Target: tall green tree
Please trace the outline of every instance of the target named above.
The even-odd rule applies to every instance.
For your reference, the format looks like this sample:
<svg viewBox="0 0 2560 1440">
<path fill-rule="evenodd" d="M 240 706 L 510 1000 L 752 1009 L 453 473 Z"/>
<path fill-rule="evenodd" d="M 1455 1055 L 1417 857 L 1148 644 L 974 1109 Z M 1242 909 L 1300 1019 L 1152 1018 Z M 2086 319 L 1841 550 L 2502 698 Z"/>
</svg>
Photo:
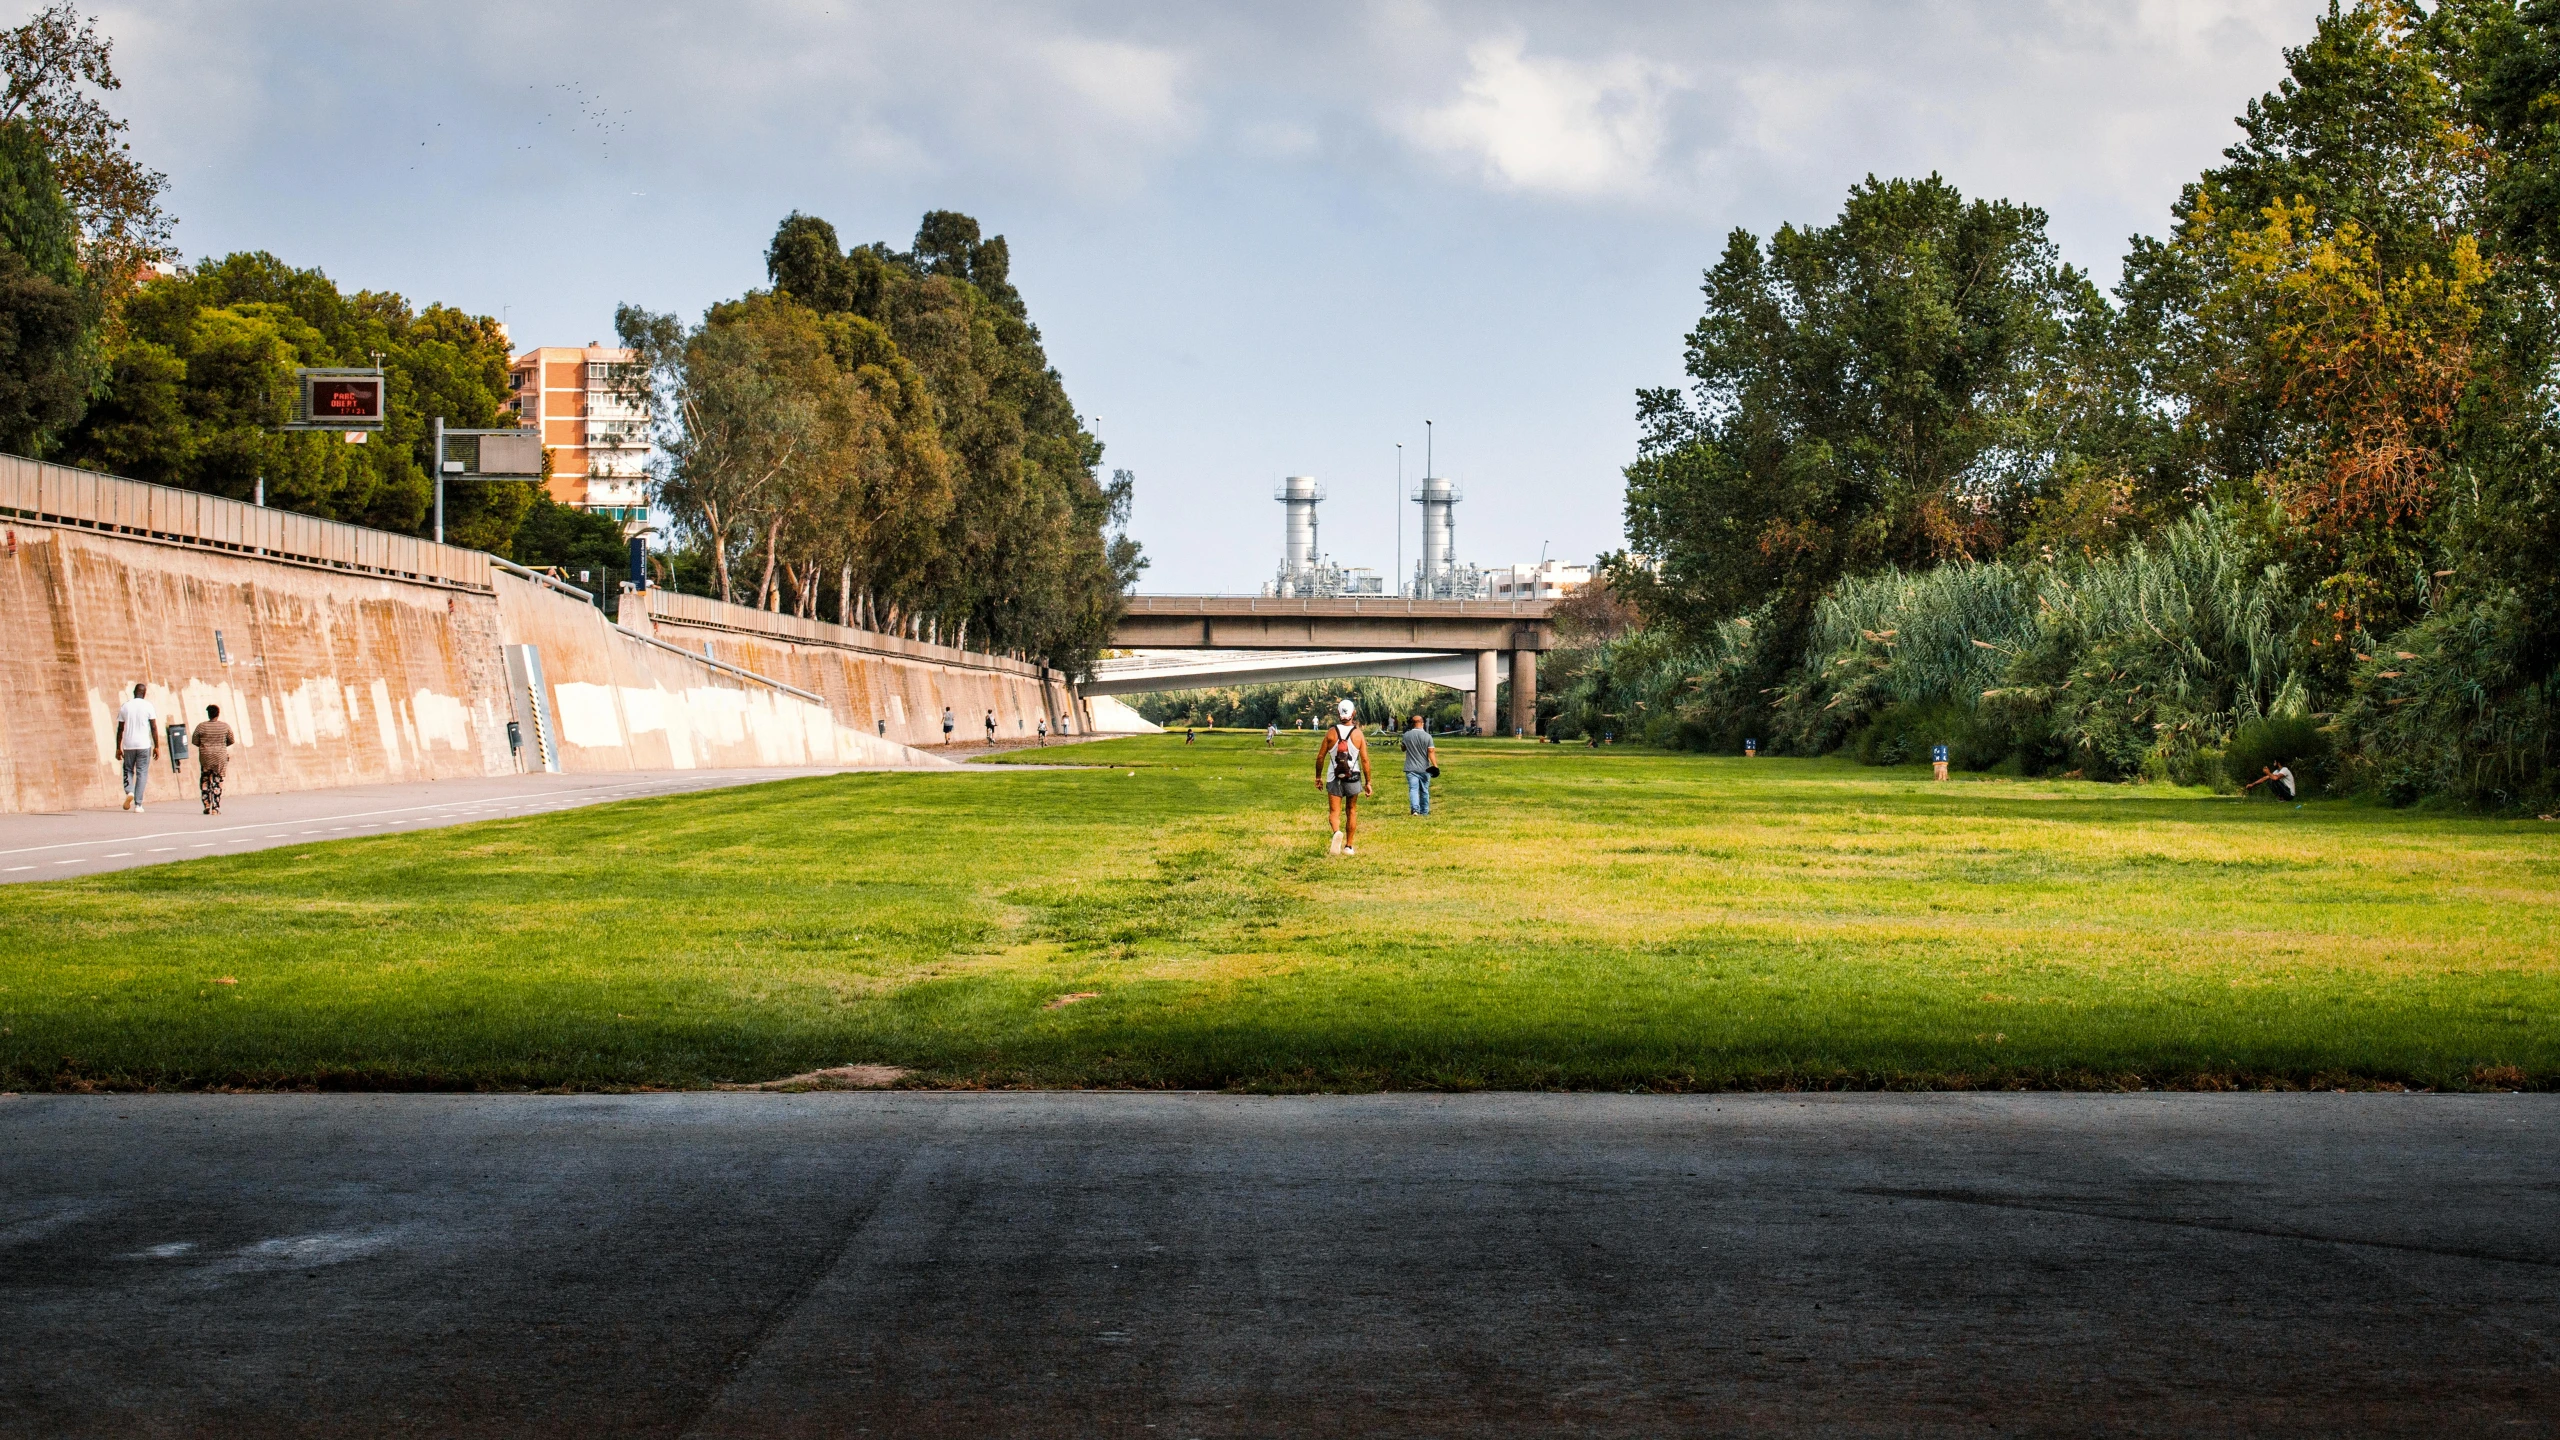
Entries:
<svg viewBox="0 0 2560 1440">
<path fill-rule="evenodd" d="M 83 412 L 96 373 L 98 297 L 78 264 L 76 220 L 55 182 L 50 155 L 41 136 L 21 122 L 0 122 L 0 450 L 32 455 L 44 453 Z"/>
<path fill-rule="evenodd" d="M 1780 228 L 1767 243 L 1737 229 L 1705 281 L 1706 313 L 1687 338 L 1688 395 L 1666 388 L 1639 393 L 1643 443 L 1627 474 L 1627 535 L 1641 563 L 1620 563 L 1614 582 L 1651 613 L 1694 635 L 1774 601 L 1776 625 L 1797 634 L 1812 602 L 1839 576 L 1995 554 L 2020 533 L 2059 436 L 2050 377 L 2062 366 L 2074 315 L 2106 310 L 2083 276 L 2058 262 L 2041 211 L 2003 201 L 1971 200 L 1937 177 L 1860 183 L 1832 225 Z"/>
<path fill-rule="evenodd" d="M 0 33 L 0 122 L 20 122 L 42 139 L 75 218 L 84 266 L 103 295 L 119 296 L 147 267 L 175 261 L 171 219 L 159 204 L 166 177 L 139 164 L 123 137 L 128 123 L 112 115 L 98 96 L 121 88 L 112 66 L 112 40 L 97 33 L 97 22 L 66 1 L 46 6 L 28 21 Z"/>
<path fill-rule="evenodd" d="M 826 221 L 797 213 L 782 222 L 767 253 L 768 270 L 777 290 L 820 314 L 866 321 L 921 380 L 933 403 L 940 448 L 950 457 L 951 502 L 929 562 L 909 588 L 914 611 L 939 617 L 947 634 L 963 625 L 997 649 L 1020 649 L 1074 670 L 1091 666 L 1118 620 L 1123 593 L 1145 563 L 1135 543 L 1111 531 L 1125 520 L 1132 487 L 1124 472 L 1101 480 L 1102 446 L 1082 426 L 1010 276 L 1009 246 L 964 214 L 940 210 L 924 216 L 911 250 L 900 252 L 883 243 L 844 249 Z"/>
</svg>

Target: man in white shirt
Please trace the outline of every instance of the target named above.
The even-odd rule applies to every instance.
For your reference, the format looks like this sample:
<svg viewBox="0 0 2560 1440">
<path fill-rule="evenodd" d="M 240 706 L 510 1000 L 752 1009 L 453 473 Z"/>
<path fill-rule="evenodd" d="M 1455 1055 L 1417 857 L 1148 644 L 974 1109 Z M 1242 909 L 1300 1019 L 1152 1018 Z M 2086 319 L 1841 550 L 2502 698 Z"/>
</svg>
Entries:
<svg viewBox="0 0 2560 1440">
<path fill-rule="evenodd" d="M 138 683 L 133 686 L 132 698 L 119 709 L 117 724 L 125 795 L 123 809 L 140 813 L 149 774 L 159 748 L 158 718 L 154 709 L 145 698 L 146 684 Z"/>
</svg>

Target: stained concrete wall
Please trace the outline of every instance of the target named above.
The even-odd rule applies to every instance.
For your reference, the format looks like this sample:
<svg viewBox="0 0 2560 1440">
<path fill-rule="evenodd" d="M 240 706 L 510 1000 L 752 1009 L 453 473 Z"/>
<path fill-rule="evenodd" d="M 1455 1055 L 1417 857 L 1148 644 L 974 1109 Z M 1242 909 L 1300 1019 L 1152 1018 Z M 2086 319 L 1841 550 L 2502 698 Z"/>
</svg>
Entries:
<svg viewBox="0 0 2560 1440">
<path fill-rule="evenodd" d="M 941 762 L 849 720 L 831 703 L 804 699 L 665 650 L 617 629 L 595 607 L 506 575 L 491 590 L 361 575 L 267 557 L 44 523 L 8 520 L 0 581 L 0 813 L 113 807 L 121 796 L 112 717 L 138 680 L 164 720 L 201 720 L 206 704 L 220 704 L 238 739 L 227 789 L 232 795 L 513 772 L 503 645 L 534 644 L 541 654 L 565 770 L 600 770 L 839 764 L 929 765 Z M 983 685 L 939 680 L 934 667 L 892 658 L 874 682 L 912 711 L 979 703 Z M 157 799 L 191 797 L 193 779 L 172 777 L 163 758 L 152 782 Z"/>
<path fill-rule="evenodd" d="M 113 717 L 138 680 L 165 721 L 200 719 L 207 704 L 219 704 L 238 737 L 228 788 L 245 793 L 494 773 L 508 769 L 498 609 L 484 594 L 56 527 L 10 521 L 0 565 L 0 653 L 8 680 L 0 686 L 0 811 L 36 811 L 115 806 L 121 795 Z M 173 782 L 163 761 L 153 783 L 167 797 Z"/>
<path fill-rule="evenodd" d="M 1091 725 L 1064 676 L 1027 662 L 693 597 L 652 592 L 623 594 L 619 611 L 620 624 L 673 645 L 711 657 L 821 696 L 839 722 L 855 731 L 918 747 L 942 746 L 941 715 L 947 705 L 953 712 L 956 742 L 983 742 L 987 711 L 995 712 L 1000 740 L 1030 740 L 1045 719 L 1051 734 L 1090 731 Z"/>
<path fill-rule="evenodd" d="M 507 642 L 536 646 L 548 685 L 563 770 L 591 771 L 853 764 L 892 766 L 936 763 L 906 746 L 845 722 L 827 705 L 723 672 L 608 623 L 593 605 L 503 573 L 496 577 L 496 603 Z"/>
</svg>

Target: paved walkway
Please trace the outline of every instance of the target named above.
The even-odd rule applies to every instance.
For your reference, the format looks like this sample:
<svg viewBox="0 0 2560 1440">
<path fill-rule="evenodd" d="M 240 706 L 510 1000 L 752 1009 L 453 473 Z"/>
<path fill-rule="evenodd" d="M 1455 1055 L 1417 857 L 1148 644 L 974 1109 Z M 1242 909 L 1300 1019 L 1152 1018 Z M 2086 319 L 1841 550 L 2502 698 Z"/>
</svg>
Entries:
<svg viewBox="0 0 2560 1440">
<path fill-rule="evenodd" d="M 0 815 L 0 883 L 66 878 L 217 854 L 241 853 L 310 840 L 414 830 L 661 795 L 676 794 L 818 775 L 868 773 L 867 767 L 796 767 L 590 774 L 534 774 L 227 796 L 221 815 L 202 815 L 191 774 L 172 778 L 164 762 L 153 777 L 144 814 L 114 810 Z M 954 762 L 955 768 L 895 773 L 971 773 L 966 761 L 1039 747 L 1036 741 L 927 747 L 923 753 Z M 1051 737 L 1046 748 L 1056 749 L 1114 736 Z M 1001 773 L 1019 766 L 982 769 L 974 773 Z"/>
<path fill-rule="evenodd" d="M 1784 1434 L 2552 1435 L 2560 1410 L 2560 1095 L 1454 1096 L 1263 1098 L 1203 1094 L 887 1094 L 604 1096 L 18 1096 L 0 1114 L 0 1429 L 14 1435 L 1385 1436 Z"/>
<path fill-rule="evenodd" d="M 61 878 L 123 869 L 206 855 L 241 853 L 294 843 L 445 826 L 485 819 L 532 814 L 647 796 L 676 794 L 816 775 L 850 773 L 852 766 L 590 774 L 535 774 L 227 796 L 220 815 L 202 815 L 192 789 L 149 804 L 141 815 L 119 810 L 0 815 L 0 883 Z M 153 783 L 168 780 L 164 767 Z"/>
</svg>

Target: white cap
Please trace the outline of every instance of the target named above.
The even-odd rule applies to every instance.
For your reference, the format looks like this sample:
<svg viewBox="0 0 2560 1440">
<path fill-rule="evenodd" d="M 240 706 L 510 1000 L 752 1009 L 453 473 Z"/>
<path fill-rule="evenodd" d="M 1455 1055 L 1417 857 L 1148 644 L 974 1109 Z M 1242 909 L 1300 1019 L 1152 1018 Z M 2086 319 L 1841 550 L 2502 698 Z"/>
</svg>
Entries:
<svg viewBox="0 0 2560 1440">
<path fill-rule="evenodd" d="M 1356 707 L 1351 699 L 1345 698 L 1338 703 L 1338 713 L 1342 719 L 1351 719 L 1356 714 Z"/>
</svg>

